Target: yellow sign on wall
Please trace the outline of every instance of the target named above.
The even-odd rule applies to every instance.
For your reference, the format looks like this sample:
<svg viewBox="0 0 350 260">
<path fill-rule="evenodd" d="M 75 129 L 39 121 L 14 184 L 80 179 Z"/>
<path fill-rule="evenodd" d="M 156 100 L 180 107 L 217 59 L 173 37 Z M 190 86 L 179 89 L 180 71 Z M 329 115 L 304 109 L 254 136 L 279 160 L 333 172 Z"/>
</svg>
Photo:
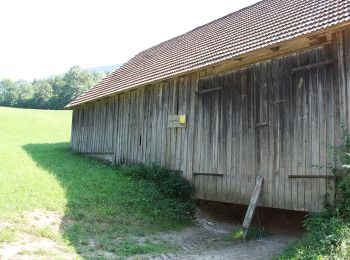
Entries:
<svg viewBox="0 0 350 260">
<path fill-rule="evenodd" d="M 170 128 L 186 127 L 186 115 L 171 115 L 173 116 L 168 116 L 168 123 L 167 127 Z"/>
</svg>

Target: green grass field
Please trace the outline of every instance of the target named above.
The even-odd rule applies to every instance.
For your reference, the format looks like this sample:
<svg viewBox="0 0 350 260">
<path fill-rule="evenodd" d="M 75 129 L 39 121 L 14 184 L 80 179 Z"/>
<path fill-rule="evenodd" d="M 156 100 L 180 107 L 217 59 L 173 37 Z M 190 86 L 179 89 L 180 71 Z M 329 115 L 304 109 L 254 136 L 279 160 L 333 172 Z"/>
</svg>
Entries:
<svg viewBox="0 0 350 260">
<path fill-rule="evenodd" d="M 137 182 L 122 174 L 115 168 L 72 152 L 69 147 L 71 111 L 52 111 L 17 109 L 0 107 L 0 242 L 0 246 L 5 243 L 10 244 L 23 239 L 23 233 L 34 238 L 42 237 L 54 241 L 66 252 L 76 254 L 80 257 L 95 258 L 94 252 L 101 250 L 123 256 L 141 253 L 147 253 L 173 250 L 163 241 L 148 241 L 140 243 L 134 238 L 162 230 L 177 229 L 190 223 L 173 219 L 171 210 L 161 205 L 159 192 L 154 186 L 142 181 Z M 50 225 L 41 227 L 28 223 L 28 216 L 37 211 L 50 215 L 59 216 L 60 222 L 58 231 L 53 230 Z M 18 254 L 49 257 L 56 256 L 60 254 L 49 250 L 26 250 Z"/>
</svg>

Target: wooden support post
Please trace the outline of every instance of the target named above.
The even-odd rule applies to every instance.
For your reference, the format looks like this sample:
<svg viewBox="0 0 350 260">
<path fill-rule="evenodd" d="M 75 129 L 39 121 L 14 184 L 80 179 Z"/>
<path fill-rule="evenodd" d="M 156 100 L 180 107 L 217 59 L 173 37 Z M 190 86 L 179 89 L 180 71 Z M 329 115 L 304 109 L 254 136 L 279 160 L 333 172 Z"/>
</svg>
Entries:
<svg viewBox="0 0 350 260">
<path fill-rule="evenodd" d="M 251 198 L 249 206 L 247 210 L 243 224 L 244 234 L 243 233 L 243 238 L 246 239 L 246 238 L 250 224 L 254 214 L 256 206 L 261 190 L 263 182 L 263 178 L 262 176 L 258 176 L 256 180 L 256 184 Z"/>
</svg>

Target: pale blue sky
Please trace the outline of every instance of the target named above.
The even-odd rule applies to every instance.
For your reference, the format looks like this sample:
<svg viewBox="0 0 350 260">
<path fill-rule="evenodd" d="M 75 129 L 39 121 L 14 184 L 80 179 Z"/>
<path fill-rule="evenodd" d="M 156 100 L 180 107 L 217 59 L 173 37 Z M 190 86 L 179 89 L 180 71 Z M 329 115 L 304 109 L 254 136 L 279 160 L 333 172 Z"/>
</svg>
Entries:
<svg viewBox="0 0 350 260">
<path fill-rule="evenodd" d="M 29 80 L 62 73 L 75 64 L 84 67 L 91 67 L 111 65 L 125 62 L 140 51 L 206 23 L 256 2 L 258 0 L 203 0 L 199 1 L 183 0 L 170 1 L 152 0 L 129 0 L 125 1 L 109 0 L 0 0 L 0 79 L 9 78 L 14 80 L 23 79 Z"/>
</svg>

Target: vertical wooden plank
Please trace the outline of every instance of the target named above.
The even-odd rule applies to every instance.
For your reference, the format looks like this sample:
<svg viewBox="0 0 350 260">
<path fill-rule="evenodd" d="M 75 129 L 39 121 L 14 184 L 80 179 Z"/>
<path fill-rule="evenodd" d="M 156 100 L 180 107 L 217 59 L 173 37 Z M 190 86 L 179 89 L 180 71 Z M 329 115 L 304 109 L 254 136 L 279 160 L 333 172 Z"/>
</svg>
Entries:
<svg viewBox="0 0 350 260">
<path fill-rule="evenodd" d="M 155 102 L 156 107 L 154 108 L 155 110 L 155 118 L 154 123 L 155 127 L 154 128 L 155 134 L 154 138 L 155 146 L 155 157 L 154 159 L 155 163 L 159 165 L 161 162 L 160 154 L 161 150 L 161 132 L 160 128 L 161 114 L 161 108 L 162 90 L 161 85 L 162 84 L 158 83 L 156 89 L 156 97 Z"/>
<path fill-rule="evenodd" d="M 280 113 L 280 119 L 281 125 L 280 129 L 281 143 L 281 159 L 280 161 L 283 172 L 284 179 L 283 180 L 284 187 L 283 200 L 283 204 L 284 208 L 292 209 L 293 188 L 291 180 L 288 177 L 291 171 L 291 151 L 292 151 L 290 134 L 291 126 L 290 118 L 292 105 L 292 97 L 291 92 L 293 85 L 293 80 L 291 71 L 292 63 L 292 56 L 289 55 L 283 58 L 284 67 L 283 74 L 280 78 L 280 92 L 282 95 L 284 102 L 282 102 Z"/>
<path fill-rule="evenodd" d="M 290 140 L 288 140 L 290 147 L 289 151 L 290 167 L 288 171 L 289 173 L 304 174 L 305 169 L 303 167 L 305 159 L 304 158 L 304 147 L 305 143 L 304 136 L 305 136 L 304 129 L 304 101 L 305 79 L 302 71 L 293 75 L 293 84 L 291 87 L 289 95 L 290 95 L 290 100 L 289 129 Z M 303 180 L 291 180 L 292 190 L 291 206 L 293 210 L 298 210 L 300 205 L 304 203 L 304 189 Z M 300 58 L 300 54 L 296 54 L 293 58 L 292 63 L 292 67 L 301 66 L 303 61 Z"/>
<path fill-rule="evenodd" d="M 256 155 L 255 157 L 256 151 L 256 97 L 257 93 L 256 89 L 254 67 L 250 66 L 248 69 L 248 78 L 247 76 L 248 84 L 248 101 L 250 104 L 250 109 L 249 128 L 250 134 L 248 146 L 248 150 L 250 158 L 248 162 L 249 165 L 251 166 L 250 171 L 250 184 L 249 193 L 252 193 L 254 189 L 255 185 L 255 181 L 257 177 L 256 170 L 257 172 L 256 163 Z"/>
<path fill-rule="evenodd" d="M 268 72 L 267 63 L 261 63 L 259 72 L 261 81 L 260 80 L 259 93 L 259 102 L 257 106 L 259 106 L 259 113 L 257 113 L 258 117 L 257 127 L 259 143 L 258 155 L 260 158 L 260 164 L 258 170 L 260 176 L 262 176 L 268 183 L 267 178 L 268 178 L 267 173 L 268 149 L 268 128 L 261 125 L 268 123 L 268 107 L 267 100 L 268 102 L 267 81 L 267 76 Z M 268 192 L 268 185 L 264 185 L 262 191 L 261 197 L 262 205 L 267 206 Z"/>
<path fill-rule="evenodd" d="M 130 160 L 132 164 L 135 164 L 136 162 L 137 149 L 139 138 L 137 128 L 137 119 L 138 121 L 137 114 L 137 90 L 133 90 L 130 94 L 131 94 L 131 108 L 130 106 L 131 112 L 131 141 L 131 149 L 130 154 L 131 160 Z"/>
<path fill-rule="evenodd" d="M 290 167 L 288 173 L 288 174 L 292 174 L 298 171 L 298 157 L 297 152 L 299 148 L 298 130 L 296 125 L 298 122 L 298 114 L 300 110 L 299 98 L 300 94 L 300 88 L 296 87 L 294 83 L 289 86 L 289 100 L 290 98 L 289 110 L 290 112 L 286 115 L 289 122 L 289 142 L 290 146 L 289 153 L 290 151 L 289 158 L 290 162 L 289 163 Z M 299 205 L 304 203 L 304 199 L 303 186 L 296 182 L 292 181 L 292 203 L 293 209 L 297 209 Z M 300 58 L 298 61 L 299 52 L 292 60 L 292 66 L 299 66 Z"/>
<path fill-rule="evenodd" d="M 122 96 L 120 95 L 117 96 L 119 97 L 115 100 L 118 104 L 118 116 L 116 120 L 117 121 L 116 125 L 117 129 L 117 136 L 116 155 L 116 161 L 120 164 L 122 161 L 122 142 L 123 124 L 123 115 L 122 117 L 123 109 Z"/>
<path fill-rule="evenodd" d="M 83 107 L 79 107 L 79 123 L 80 127 L 79 131 L 78 142 L 79 142 L 77 146 L 79 147 L 77 148 L 79 152 L 81 152 L 82 140 L 84 127 L 83 116 Z"/>
<path fill-rule="evenodd" d="M 241 194 L 243 203 L 248 204 L 250 197 L 249 186 L 248 181 L 249 183 L 249 178 L 248 174 L 250 152 L 248 150 L 248 145 L 247 147 L 249 134 L 248 125 L 248 111 L 247 88 L 247 74 L 246 76 L 247 70 L 243 68 L 240 72 L 240 76 L 239 83 L 241 98 L 241 110 L 242 138 L 241 142 L 242 153 L 243 157 L 242 158 L 241 170 L 242 174 Z"/>
<path fill-rule="evenodd" d="M 131 134 L 129 130 L 130 128 L 130 122 L 131 102 L 130 104 L 131 100 L 130 92 L 126 92 L 125 95 L 125 107 L 126 109 L 124 121 L 125 121 L 124 137 L 125 141 L 124 148 L 124 156 L 126 164 L 129 165 L 130 163 L 130 159 L 129 155 L 130 151 L 130 139 Z"/>
<path fill-rule="evenodd" d="M 344 101 L 342 100 L 342 96 L 344 93 L 344 89 L 341 82 L 341 77 L 340 73 L 342 65 L 342 56 L 343 52 L 341 50 L 343 46 L 342 41 L 342 37 L 341 33 L 336 33 L 332 35 L 333 49 L 334 57 L 338 60 L 340 57 L 340 61 L 337 62 L 333 68 L 333 79 L 334 93 L 333 91 L 334 97 L 334 145 L 339 146 L 341 143 L 341 134 L 340 136 L 341 131 L 340 122 L 344 121 Z"/>
<path fill-rule="evenodd" d="M 267 63 L 267 106 L 267 122 L 268 126 L 267 131 L 267 137 L 268 135 L 267 142 L 268 155 L 267 166 L 267 179 L 266 183 L 268 192 L 267 197 L 267 207 L 274 207 L 274 199 L 275 191 L 274 186 L 276 177 L 276 173 L 275 164 L 277 151 L 275 151 L 275 146 L 276 138 L 279 138 L 274 134 L 276 133 L 275 129 L 278 122 L 275 117 L 275 101 L 276 97 L 275 94 L 274 75 L 276 71 L 272 69 L 278 69 L 273 65 L 277 63 L 277 59 Z"/>
<path fill-rule="evenodd" d="M 99 102 L 94 103 L 96 104 L 92 104 L 87 106 L 87 110 L 89 114 L 89 116 L 88 118 L 89 122 L 87 126 L 88 136 L 87 134 L 86 145 L 86 152 L 89 153 L 93 153 L 94 149 L 94 145 L 97 145 L 95 132 L 93 126 L 94 122 L 97 120 L 98 116 Z"/>
<path fill-rule="evenodd" d="M 193 149 L 193 172 L 199 172 L 201 171 L 200 167 L 201 157 L 200 142 L 201 142 L 200 138 L 201 134 L 201 128 L 202 116 L 200 112 L 201 110 L 201 105 L 202 101 L 200 96 L 197 96 L 197 94 L 194 94 L 194 109 L 195 111 L 193 120 L 194 120 L 193 134 L 194 138 Z M 199 196 L 201 195 L 201 182 L 199 176 L 195 176 L 195 178 L 196 195 Z M 194 87 L 197 92 L 200 86 L 201 82 L 201 81 L 198 78 Z"/>
<path fill-rule="evenodd" d="M 194 141 L 195 135 L 194 137 L 195 119 L 195 108 L 196 96 L 195 92 L 197 87 L 198 82 L 198 78 L 197 74 L 192 74 L 189 80 L 190 80 L 188 88 L 189 88 L 189 99 L 188 110 L 187 129 L 188 127 L 187 136 L 187 142 L 188 146 L 187 151 L 188 149 L 187 156 L 187 171 L 188 175 L 187 176 L 188 180 L 192 181 L 193 179 L 193 169 L 194 147 Z"/>
<path fill-rule="evenodd" d="M 145 122 L 144 126 L 145 130 L 144 138 L 145 142 L 144 147 L 144 154 L 145 158 L 144 161 L 146 164 L 150 164 L 151 160 L 151 129 L 152 131 L 151 124 L 151 114 L 150 109 L 151 111 L 151 105 L 152 93 L 151 86 L 147 86 L 145 90 L 146 94 L 145 99 Z"/>
<path fill-rule="evenodd" d="M 221 84 L 222 88 L 221 101 L 219 104 L 219 117 L 218 150 L 218 173 L 223 174 L 223 177 L 218 180 L 217 185 L 217 199 L 221 201 L 225 201 L 226 193 L 226 186 L 225 182 L 227 181 L 227 165 L 230 164 L 230 160 L 228 160 L 227 150 L 228 144 L 228 125 L 230 121 L 228 117 L 228 103 L 229 99 L 227 93 L 228 95 L 227 82 L 227 74 L 221 75 L 222 79 Z"/>
<path fill-rule="evenodd" d="M 125 135 L 124 137 L 125 129 L 125 97 L 124 93 L 122 94 L 120 94 L 119 99 L 120 104 L 119 107 L 119 127 L 120 125 L 119 132 L 119 162 L 121 163 L 125 163 L 124 156 L 124 147 Z"/>
<path fill-rule="evenodd" d="M 119 108 L 118 95 L 116 95 L 113 100 L 114 106 L 115 109 L 113 115 L 112 113 L 113 121 L 114 140 L 113 143 L 113 149 L 114 157 L 113 155 L 114 160 L 114 164 L 118 164 L 119 163 L 117 150 L 118 152 L 118 148 L 119 142 L 118 144 L 119 130 L 118 126 L 119 118 Z"/>
<path fill-rule="evenodd" d="M 71 126 L 71 130 L 70 145 L 73 150 L 75 149 L 75 136 L 76 128 L 75 124 L 77 113 L 77 111 L 75 107 L 72 112 Z"/>
<path fill-rule="evenodd" d="M 344 37 L 343 41 L 344 47 L 344 59 L 345 77 L 346 89 L 347 95 L 346 106 L 348 110 L 347 111 L 347 120 L 348 126 L 347 124 L 347 129 L 350 130 L 350 111 L 349 107 L 350 97 L 350 89 L 349 91 L 350 83 L 350 29 L 345 29 L 344 32 L 343 37 Z"/>
<path fill-rule="evenodd" d="M 160 85 L 159 107 L 160 112 L 159 110 L 158 127 L 158 131 L 159 145 L 158 156 L 159 164 L 163 166 L 165 161 L 164 157 L 165 151 L 165 146 L 166 144 L 164 143 L 165 137 L 165 123 L 166 125 L 165 117 L 166 111 L 164 108 L 165 103 L 164 100 L 165 91 L 164 82 L 161 82 Z"/>
<path fill-rule="evenodd" d="M 186 179 L 189 179 L 188 166 L 187 168 L 188 160 L 188 133 L 189 129 L 188 124 L 187 124 L 186 128 L 182 129 L 182 145 L 181 162 L 180 160 L 181 168 L 183 175 Z M 181 114 L 185 114 L 187 118 L 186 118 L 188 121 L 189 110 L 190 90 L 191 92 L 190 85 L 190 75 L 189 75 L 185 77 L 184 86 L 184 92 L 183 90 L 184 95 L 183 97 L 184 99 L 182 103 L 182 110 Z"/>
<path fill-rule="evenodd" d="M 310 173 L 315 175 L 319 175 L 319 171 L 318 167 L 313 167 L 321 164 L 320 163 L 319 159 L 320 153 L 319 144 L 320 140 L 319 111 L 319 95 L 321 86 L 318 73 L 319 67 L 310 69 L 311 78 L 310 82 L 311 86 L 310 90 L 311 92 L 310 97 L 311 101 L 311 109 L 310 113 L 311 119 L 311 152 L 311 158 Z M 319 179 L 310 180 L 311 184 L 311 198 L 309 198 L 308 204 L 306 208 L 312 212 L 316 211 L 319 205 L 319 188 L 320 183 Z M 317 48 L 312 57 L 312 61 L 316 63 L 317 53 Z"/>
<path fill-rule="evenodd" d="M 140 142 L 142 141 L 142 138 L 140 134 L 140 128 L 141 116 L 141 112 L 140 105 L 141 107 L 140 93 L 140 89 L 136 89 L 138 90 L 135 90 L 135 106 L 134 110 L 135 116 L 134 124 L 135 130 L 135 146 L 134 159 L 134 163 L 140 163 L 140 154 L 141 146 Z"/>
<path fill-rule="evenodd" d="M 306 108 L 307 96 L 304 95 L 306 82 L 305 84 L 306 79 L 304 71 L 294 74 L 293 85 L 291 91 L 291 110 L 292 112 L 290 121 L 291 139 L 290 141 L 292 146 L 291 153 L 291 173 L 300 174 L 305 174 L 305 130 L 306 128 L 304 124 L 304 109 Z M 292 180 L 292 208 L 296 210 L 304 206 L 304 182 L 303 178 L 298 180 Z M 298 53 L 295 57 L 295 60 L 292 67 L 304 65 L 308 61 L 304 61 L 302 53 Z"/>
<path fill-rule="evenodd" d="M 319 128 L 320 126 L 319 133 L 320 133 L 319 140 L 319 150 L 320 148 L 319 157 L 319 165 L 327 165 L 327 119 L 328 107 L 326 95 L 327 91 L 327 88 L 331 88 L 333 86 L 325 86 L 326 82 L 327 72 L 327 67 L 325 68 L 319 68 L 317 72 L 318 85 L 319 89 L 318 103 L 319 119 Z M 326 193 L 327 180 L 321 179 L 319 181 L 319 202 L 315 210 L 320 211 L 323 207 L 323 197 Z M 318 51 L 317 57 L 318 55 L 318 60 L 325 60 L 329 58 L 326 57 L 325 48 L 323 48 Z M 327 171 L 325 167 L 319 170 L 319 175 L 327 175 Z"/>
<path fill-rule="evenodd" d="M 171 148 L 171 130 L 172 129 L 168 128 L 166 130 L 166 166 L 169 168 L 171 168 L 171 161 L 172 157 Z M 167 116 L 172 115 L 172 104 L 171 99 L 172 101 L 172 96 L 173 88 L 171 83 L 169 82 L 167 85 Z"/>
<path fill-rule="evenodd" d="M 175 154 L 175 170 L 180 170 L 181 165 L 181 161 L 182 145 L 183 129 L 181 128 L 175 128 L 176 137 L 175 142 L 176 151 Z M 183 87 L 184 82 L 184 78 L 180 77 L 177 81 L 177 90 L 175 99 L 176 105 L 176 113 L 177 115 L 182 114 L 183 105 L 184 85 Z"/>
<path fill-rule="evenodd" d="M 168 137 L 168 131 L 167 127 L 169 111 L 169 89 L 169 85 L 167 81 L 164 81 L 163 84 L 163 114 L 164 112 L 163 119 L 163 141 L 162 139 L 163 147 L 163 162 L 162 164 L 166 167 L 168 167 L 168 156 L 169 158 L 168 150 L 169 146 Z"/>
<path fill-rule="evenodd" d="M 195 171 L 198 172 L 202 172 L 203 170 L 202 159 L 203 157 L 202 152 L 202 140 L 203 133 L 202 135 L 203 128 L 202 130 L 203 124 L 203 116 L 201 112 L 202 111 L 203 103 L 202 96 L 196 96 L 197 101 L 196 106 L 196 120 L 195 133 L 196 141 L 195 145 L 194 162 L 196 164 Z M 202 196 L 203 190 L 203 182 L 201 176 L 197 176 L 198 180 L 198 192 L 199 196 Z M 204 81 L 199 80 L 198 87 L 197 91 L 203 83 L 202 82 Z"/>
<path fill-rule="evenodd" d="M 222 114 L 227 118 L 222 120 L 226 121 L 226 139 L 227 137 L 226 144 L 226 150 L 223 151 L 227 154 L 224 158 L 226 159 L 226 169 L 224 173 L 226 175 L 223 179 L 225 192 L 224 201 L 234 201 L 231 190 L 231 184 L 233 172 L 232 168 L 234 167 L 232 159 L 233 149 L 233 114 L 232 110 L 233 102 L 232 93 L 233 89 L 232 82 L 232 73 L 229 73 L 225 79 L 224 90 L 224 94 L 223 99 L 226 99 L 225 103 L 225 107 L 226 111 Z"/>
<path fill-rule="evenodd" d="M 208 125 L 211 123 L 210 112 L 212 107 L 211 100 L 208 96 L 209 95 L 202 95 L 202 109 L 201 113 L 203 114 L 202 131 L 201 130 L 202 136 L 201 159 L 202 171 L 200 171 L 204 173 L 207 172 L 212 172 L 210 168 L 209 167 L 209 160 L 213 158 L 208 157 L 210 153 L 211 152 L 207 151 L 211 149 L 209 141 L 210 141 L 209 137 L 211 133 L 212 128 Z M 210 182 L 208 177 L 204 176 L 203 177 L 203 196 L 206 200 L 208 195 L 210 187 Z M 206 86 L 207 85 L 211 83 L 210 81 L 205 81 Z"/>
<path fill-rule="evenodd" d="M 74 152 L 76 150 L 77 140 L 77 132 L 79 131 L 78 120 L 78 112 L 79 108 L 77 107 L 76 106 L 73 110 L 72 126 L 71 131 L 71 147 Z"/>
<path fill-rule="evenodd" d="M 233 111 L 235 120 L 234 137 L 235 135 L 234 147 L 235 145 L 234 162 L 235 166 L 236 164 L 235 171 L 235 181 L 231 182 L 231 188 L 233 191 L 233 197 L 237 203 L 243 203 L 242 195 L 245 191 L 245 187 L 242 187 L 243 180 L 244 176 L 243 171 L 243 151 L 242 147 L 243 141 L 243 126 L 242 119 L 243 121 L 242 114 L 242 90 L 240 82 L 240 71 L 235 71 L 233 75 L 233 82 L 234 92 L 233 96 L 235 104 L 234 103 Z"/>
<path fill-rule="evenodd" d="M 335 127 L 335 100 L 334 87 L 335 89 L 334 83 L 334 79 L 333 72 L 334 66 L 326 66 L 325 81 L 325 95 L 327 106 L 327 115 L 326 113 L 327 126 L 326 130 L 327 132 L 327 145 L 335 145 L 335 133 L 334 135 Z M 326 193 L 330 195 L 330 202 L 333 201 L 334 189 L 332 189 L 332 182 L 326 181 Z M 325 47 L 326 57 L 333 57 L 333 47 L 329 45 Z M 329 155 L 326 158 L 326 165 L 332 164 L 332 159 Z M 326 169 L 328 175 L 332 174 L 329 169 Z"/>
<path fill-rule="evenodd" d="M 349 122 L 347 121 L 348 117 L 348 109 L 347 102 L 348 104 L 347 95 L 347 86 L 345 69 L 345 56 L 346 58 L 344 51 L 344 31 L 341 31 L 336 34 L 336 51 L 337 57 L 337 75 L 339 91 L 339 97 L 340 119 L 347 127 L 349 126 Z"/>
<path fill-rule="evenodd" d="M 270 104 L 271 108 L 270 110 L 269 125 L 270 129 L 269 134 L 270 145 L 270 149 L 271 171 L 271 189 L 270 188 L 271 205 L 274 207 L 280 207 L 280 196 L 279 192 L 281 187 L 280 186 L 280 179 L 282 178 L 279 165 L 280 161 L 280 139 L 279 132 L 280 134 L 279 125 L 279 109 L 281 98 L 279 92 L 279 76 L 283 71 L 283 63 L 281 63 L 281 59 L 279 58 L 272 61 L 271 75 L 271 79 L 272 83 L 271 86 L 272 92 L 270 95 Z"/>
<path fill-rule="evenodd" d="M 303 76 L 305 81 L 305 87 L 304 96 L 305 94 L 304 102 L 304 123 L 305 145 L 304 151 L 305 155 L 305 167 L 303 172 L 298 173 L 297 175 L 310 174 L 312 166 L 312 124 L 312 91 L 313 81 L 312 74 L 310 70 L 304 70 Z M 306 211 L 310 209 L 310 200 L 312 200 L 312 179 L 299 179 L 298 182 L 298 209 Z M 314 60 L 314 51 L 311 51 L 301 55 L 308 65 Z M 304 198 L 301 196 L 304 195 Z"/>
<path fill-rule="evenodd" d="M 85 132 L 84 136 L 83 151 L 84 153 L 88 153 L 89 151 L 89 145 L 88 141 L 91 140 L 92 140 L 92 138 L 90 130 L 90 122 L 94 119 L 93 116 L 93 110 L 91 109 L 89 109 L 89 103 L 85 108 L 85 117 L 84 117 L 86 122 L 85 125 Z"/>
<path fill-rule="evenodd" d="M 177 130 L 176 128 L 172 128 L 170 129 L 171 137 L 171 147 L 170 145 L 171 151 L 171 169 L 176 170 L 176 163 L 177 159 L 176 155 L 177 155 L 176 151 L 177 145 L 176 147 L 177 141 Z M 171 112 L 172 110 L 171 114 L 173 115 L 177 114 L 177 108 L 178 88 L 178 83 L 177 79 L 173 79 L 175 80 L 172 80 L 172 87 L 173 89 L 171 99 L 171 108 L 172 106 Z"/>
<path fill-rule="evenodd" d="M 149 128 L 149 136 L 150 156 L 149 163 L 154 164 L 156 163 L 156 134 L 157 104 L 158 95 L 157 90 L 158 89 L 157 85 L 150 85 L 150 97 L 149 116 L 150 114 L 149 123 L 150 123 Z"/>
<path fill-rule="evenodd" d="M 128 152 L 128 137 L 127 139 L 128 133 L 128 127 L 129 103 L 129 95 L 128 97 L 127 93 L 123 93 L 123 104 L 124 108 L 123 115 L 123 127 L 122 142 L 123 140 L 122 147 L 122 158 L 124 163 L 127 164 L 128 164 L 127 152 Z"/>
<path fill-rule="evenodd" d="M 212 172 L 215 173 L 219 173 L 219 148 L 220 142 L 219 138 L 221 129 L 221 109 L 220 109 L 222 102 L 222 90 L 216 92 L 213 101 L 212 118 L 216 119 L 214 124 L 213 125 L 212 146 L 213 154 L 213 162 L 211 166 L 212 168 Z M 218 193 L 222 192 L 221 191 L 221 178 L 217 177 L 212 177 L 213 181 L 212 186 L 212 195 L 213 199 L 218 200 Z M 213 86 L 221 86 L 222 88 L 222 75 L 216 78 L 218 79 L 217 80 Z"/>
</svg>

